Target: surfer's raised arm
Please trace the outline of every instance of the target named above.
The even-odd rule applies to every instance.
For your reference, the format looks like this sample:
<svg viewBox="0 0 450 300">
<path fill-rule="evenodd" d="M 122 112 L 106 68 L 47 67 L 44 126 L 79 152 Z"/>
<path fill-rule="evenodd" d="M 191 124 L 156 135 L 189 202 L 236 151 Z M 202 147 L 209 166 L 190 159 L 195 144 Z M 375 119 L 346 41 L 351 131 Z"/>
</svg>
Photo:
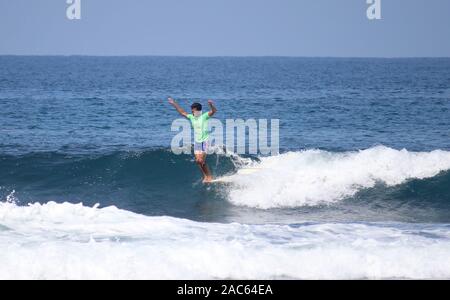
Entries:
<svg viewBox="0 0 450 300">
<path fill-rule="evenodd" d="M 212 117 L 217 111 L 216 106 L 215 108 L 213 100 L 208 100 L 208 104 L 210 107 L 210 111 L 208 113 L 209 117 Z"/>
<path fill-rule="evenodd" d="M 178 112 L 180 114 L 185 117 L 187 117 L 188 113 L 182 109 L 180 105 L 176 103 L 174 99 L 170 97 L 169 96 L 168 101 Z"/>
</svg>

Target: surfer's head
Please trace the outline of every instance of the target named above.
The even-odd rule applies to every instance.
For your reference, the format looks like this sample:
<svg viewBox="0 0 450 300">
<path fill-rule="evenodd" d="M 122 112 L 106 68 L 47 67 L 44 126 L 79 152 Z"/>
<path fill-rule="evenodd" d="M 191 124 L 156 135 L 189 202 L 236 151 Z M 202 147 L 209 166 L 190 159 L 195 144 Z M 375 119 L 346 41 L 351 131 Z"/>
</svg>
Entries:
<svg viewBox="0 0 450 300">
<path fill-rule="evenodd" d="M 197 116 L 200 112 L 201 114 L 202 109 L 202 105 L 199 103 L 194 103 L 191 105 L 191 109 L 194 116 Z"/>
</svg>

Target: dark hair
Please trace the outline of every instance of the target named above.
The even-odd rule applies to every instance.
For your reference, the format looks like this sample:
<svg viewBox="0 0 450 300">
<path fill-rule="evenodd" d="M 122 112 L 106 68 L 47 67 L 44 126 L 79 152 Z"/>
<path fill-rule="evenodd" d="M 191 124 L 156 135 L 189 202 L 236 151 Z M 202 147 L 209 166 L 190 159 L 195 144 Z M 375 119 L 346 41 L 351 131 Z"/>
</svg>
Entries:
<svg viewBox="0 0 450 300">
<path fill-rule="evenodd" d="M 199 103 L 194 103 L 191 105 L 191 109 L 196 109 L 197 111 L 201 111 L 202 109 L 202 105 Z"/>
</svg>

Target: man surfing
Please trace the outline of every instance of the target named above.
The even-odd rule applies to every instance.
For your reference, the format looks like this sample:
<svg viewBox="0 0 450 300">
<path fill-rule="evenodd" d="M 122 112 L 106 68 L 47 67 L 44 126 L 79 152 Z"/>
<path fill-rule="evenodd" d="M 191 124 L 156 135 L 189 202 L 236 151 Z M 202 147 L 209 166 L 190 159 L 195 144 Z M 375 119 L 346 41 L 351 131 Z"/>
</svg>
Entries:
<svg viewBox="0 0 450 300">
<path fill-rule="evenodd" d="M 199 103 L 193 103 L 191 106 L 191 114 L 189 114 L 180 107 L 175 101 L 175 100 L 170 97 L 169 96 L 168 101 L 178 112 L 180 114 L 190 120 L 193 128 L 194 128 L 194 150 L 195 160 L 201 171 L 203 176 L 203 183 L 210 183 L 212 180 L 212 176 L 210 171 L 206 163 L 206 158 L 208 147 L 209 132 L 208 129 L 208 122 L 209 118 L 213 116 L 217 111 L 212 100 L 208 100 L 208 104 L 211 111 L 203 113 L 202 110 L 202 105 Z"/>
</svg>

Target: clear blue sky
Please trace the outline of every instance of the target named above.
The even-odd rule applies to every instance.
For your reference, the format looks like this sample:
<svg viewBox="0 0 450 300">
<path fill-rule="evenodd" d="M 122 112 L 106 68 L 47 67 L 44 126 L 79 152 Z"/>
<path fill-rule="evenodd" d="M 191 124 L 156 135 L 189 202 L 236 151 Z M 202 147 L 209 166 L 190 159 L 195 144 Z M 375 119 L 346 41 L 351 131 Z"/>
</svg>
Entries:
<svg viewBox="0 0 450 300">
<path fill-rule="evenodd" d="M 420 57 L 450 56 L 450 0 L 382 0 L 382 20 L 370 21 L 366 18 L 367 0 L 82 0 L 82 20 L 71 21 L 66 18 L 66 0 L 0 0 L 0 54 L 80 55 L 163 55 L 204 56 L 260 56 L 264 55 L 287 56 Z"/>
</svg>

